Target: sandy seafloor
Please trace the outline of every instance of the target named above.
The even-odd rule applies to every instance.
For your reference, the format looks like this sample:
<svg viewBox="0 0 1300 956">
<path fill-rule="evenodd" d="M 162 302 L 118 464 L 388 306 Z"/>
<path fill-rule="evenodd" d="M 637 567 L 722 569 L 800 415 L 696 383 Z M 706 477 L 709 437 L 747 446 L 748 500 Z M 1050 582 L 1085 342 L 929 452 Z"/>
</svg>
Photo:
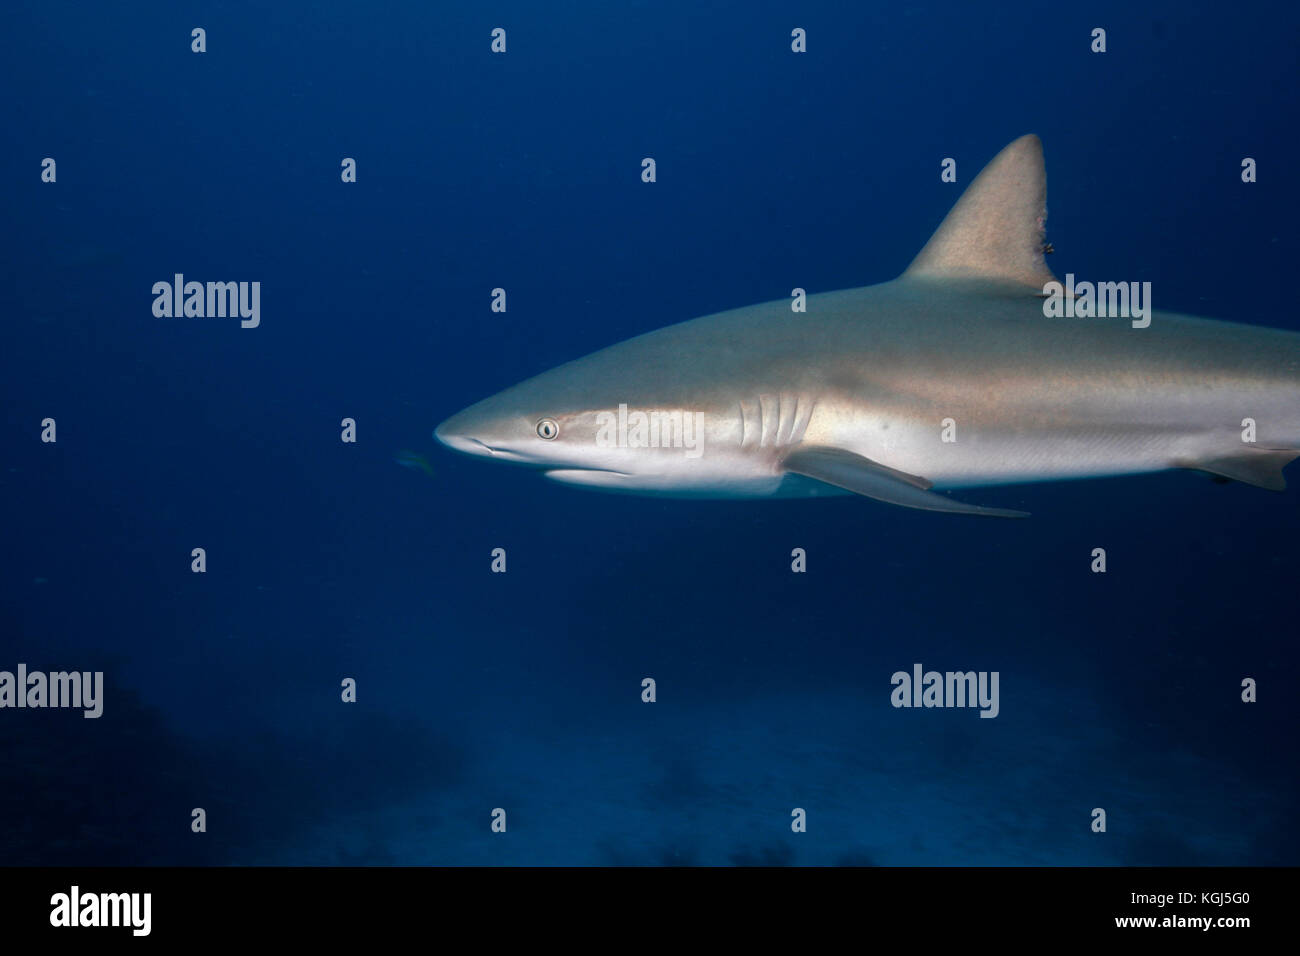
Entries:
<svg viewBox="0 0 1300 956">
<path fill-rule="evenodd" d="M 522 727 L 507 736 L 475 742 L 476 760 L 453 785 L 381 810 L 339 816 L 245 862 L 276 865 L 600 864 L 621 865 L 1109 865 L 1232 864 L 1244 858 L 1267 859 L 1269 834 L 1289 811 L 1281 795 L 1256 791 L 1248 811 L 1238 806 L 1231 793 L 1248 784 L 1235 769 L 1180 750 L 1149 750 L 1093 712 L 1060 713 L 1049 701 L 1050 688 L 1039 688 L 994 720 L 981 720 L 975 711 L 866 709 L 858 696 L 825 696 L 756 701 L 724 710 L 684 710 L 662 702 L 646 706 L 643 719 L 599 728 Z M 507 813 L 507 832 L 491 833 L 484 793 L 494 793 Z M 807 833 L 791 833 L 789 820 L 795 806 L 809 811 Z M 1092 806 L 1108 808 L 1107 833 L 1091 832 Z"/>
</svg>

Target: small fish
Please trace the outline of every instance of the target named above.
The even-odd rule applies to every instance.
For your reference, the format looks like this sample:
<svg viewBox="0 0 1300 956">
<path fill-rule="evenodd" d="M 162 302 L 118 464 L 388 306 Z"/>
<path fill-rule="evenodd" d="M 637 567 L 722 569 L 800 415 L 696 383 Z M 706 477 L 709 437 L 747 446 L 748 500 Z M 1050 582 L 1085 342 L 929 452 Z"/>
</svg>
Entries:
<svg viewBox="0 0 1300 956">
<path fill-rule="evenodd" d="M 394 459 L 398 464 L 421 471 L 428 477 L 434 477 L 435 473 L 432 467 L 424 455 L 408 450 L 399 451 Z"/>
</svg>

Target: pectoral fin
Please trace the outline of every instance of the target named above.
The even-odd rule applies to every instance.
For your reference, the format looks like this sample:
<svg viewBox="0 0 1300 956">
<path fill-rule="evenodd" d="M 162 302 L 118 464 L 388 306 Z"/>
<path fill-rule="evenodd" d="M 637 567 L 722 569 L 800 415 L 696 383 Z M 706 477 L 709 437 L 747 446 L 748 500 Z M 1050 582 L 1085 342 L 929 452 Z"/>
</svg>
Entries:
<svg viewBox="0 0 1300 956">
<path fill-rule="evenodd" d="M 1177 466 L 1202 471 L 1215 476 L 1238 481 L 1270 490 L 1283 491 L 1287 487 L 1283 472 L 1284 467 L 1300 455 L 1300 451 L 1283 449 L 1261 449 L 1246 451 L 1238 455 L 1203 461 L 1178 461 Z"/>
<path fill-rule="evenodd" d="M 933 484 L 926 479 L 893 469 L 843 449 L 828 447 L 799 447 L 784 459 L 784 466 L 787 471 L 827 483 L 845 490 L 891 504 L 931 511 L 998 517 L 1028 517 L 1026 512 L 977 506 L 957 501 L 929 490 Z"/>
</svg>

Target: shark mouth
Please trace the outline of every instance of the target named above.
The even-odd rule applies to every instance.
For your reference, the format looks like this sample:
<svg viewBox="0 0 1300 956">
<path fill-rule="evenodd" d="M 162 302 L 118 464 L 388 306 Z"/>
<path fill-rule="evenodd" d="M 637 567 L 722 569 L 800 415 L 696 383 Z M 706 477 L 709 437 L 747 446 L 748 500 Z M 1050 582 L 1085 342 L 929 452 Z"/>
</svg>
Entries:
<svg viewBox="0 0 1300 956">
<path fill-rule="evenodd" d="M 545 475 L 558 481 L 579 484 L 602 484 L 601 479 L 589 477 L 602 475 L 615 476 L 625 478 L 632 476 L 628 473 L 591 466 L 568 465 L 563 468 L 551 468 L 548 463 L 511 450 L 494 447 L 474 438 L 461 438 L 461 450 L 473 453 L 485 453 L 492 458 L 542 469 Z"/>
<path fill-rule="evenodd" d="M 611 470 L 594 468 L 580 468 L 549 469 L 544 472 L 545 477 L 562 483 L 598 487 L 615 487 L 624 483 L 622 479 L 631 478 L 630 474 Z"/>
<path fill-rule="evenodd" d="M 475 438 L 462 439 L 472 447 L 464 449 L 471 452 L 480 451 L 485 452 L 494 458 L 498 458 L 502 460 L 527 464 L 539 464 L 522 455 L 505 449 L 495 448 Z"/>
</svg>

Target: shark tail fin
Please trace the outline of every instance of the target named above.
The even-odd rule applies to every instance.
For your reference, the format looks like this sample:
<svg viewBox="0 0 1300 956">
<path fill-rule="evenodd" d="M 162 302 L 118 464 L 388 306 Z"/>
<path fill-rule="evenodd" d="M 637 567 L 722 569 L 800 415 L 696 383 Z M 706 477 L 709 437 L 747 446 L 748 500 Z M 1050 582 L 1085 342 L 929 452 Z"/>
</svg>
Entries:
<svg viewBox="0 0 1300 956">
<path fill-rule="evenodd" d="M 971 183 L 903 275 L 903 279 L 984 279 L 1030 287 L 1040 294 L 1046 282 L 1057 281 L 1045 263 L 1046 177 L 1041 141 L 1031 133 L 1015 140 L 999 152 Z"/>
</svg>

